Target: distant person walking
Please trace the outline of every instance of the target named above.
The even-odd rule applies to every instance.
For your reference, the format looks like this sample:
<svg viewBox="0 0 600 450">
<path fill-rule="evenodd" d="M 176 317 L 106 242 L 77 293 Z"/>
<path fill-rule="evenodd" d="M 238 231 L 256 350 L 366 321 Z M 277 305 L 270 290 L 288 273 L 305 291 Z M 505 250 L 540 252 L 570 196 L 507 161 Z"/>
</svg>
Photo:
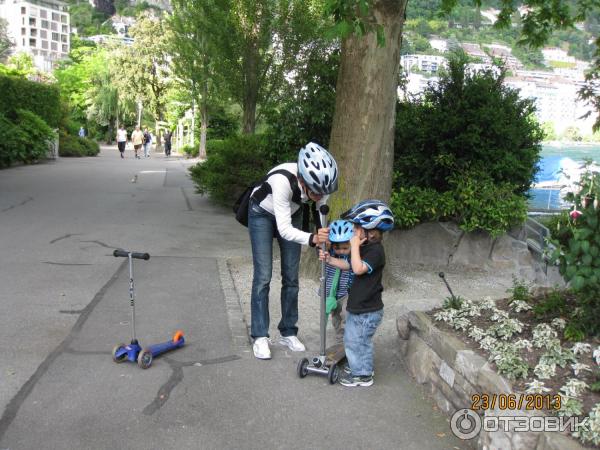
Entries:
<svg viewBox="0 0 600 450">
<path fill-rule="evenodd" d="M 140 126 L 136 126 L 135 131 L 132 133 L 131 138 L 132 144 L 133 142 L 135 157 L 136 159 L 140 159 L 138 152 L 142 146 L 144 141 L 144 136 L 141 130 L 140 131 Z"/>
<path fill-rule="evenodd" d="M 123 127 L 122 123 L 117 131 L 117 143 L 121 158 L 124 158 L 124 152 L 126 147 L 127 139 L 127 132 Z"/>
<path fill-rule="evenodd" d="M 152 141 L 152 136 L 147 127 L 145 127 L 144 130 L 143 137 L 143 141 L 144 155 L 146 158 L 150 156 L 151 147 Z"/>
<path fill-rule="evenodd" d="M 165 154 L 167 157 L 171 155 L 171 148 L 172 132 L 169 130 L 167 130 L 164 135 Z"/>
<path fill-rule="evenodd" d="M 82 125 L 79 130 L 78 134 L 80 138 L 85 138 L 86 133 L 84 128 Z"/>
</svg>

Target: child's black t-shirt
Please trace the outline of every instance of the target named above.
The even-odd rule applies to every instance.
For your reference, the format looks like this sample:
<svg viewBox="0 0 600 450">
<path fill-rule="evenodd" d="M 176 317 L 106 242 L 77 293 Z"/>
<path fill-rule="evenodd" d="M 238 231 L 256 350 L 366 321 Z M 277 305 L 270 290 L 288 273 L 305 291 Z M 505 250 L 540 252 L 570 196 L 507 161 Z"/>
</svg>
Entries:
<svg viewBox="0 0 600 450">
<path fill-rule="evenodd" d="M 379 242 L 365 244 L 360 247 L 360 253 L 361 259 L 369 268 L 368 272 L 361 275 L 354 275 L 353 282 L 349 290 L 349 296 L 346 310 L 354 314 L 358 314 L 377 311 L 383 308 L 382 295 L 383 288 L 382 281 L 383 269 L 385 265 L 385 255 L 383 245 Z"/>
</svg>

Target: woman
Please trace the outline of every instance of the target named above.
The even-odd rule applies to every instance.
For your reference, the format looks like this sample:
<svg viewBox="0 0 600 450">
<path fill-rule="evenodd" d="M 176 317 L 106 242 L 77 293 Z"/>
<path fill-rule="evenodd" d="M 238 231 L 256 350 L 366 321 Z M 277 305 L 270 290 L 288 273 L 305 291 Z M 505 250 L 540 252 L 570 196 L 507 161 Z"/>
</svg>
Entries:
<svg viewBox="0 0 600 450">
<path fill-rule="evenodd" d="M 298 277 L 301 245 L 315 246 L 327 241 L 328 228 L 320 228 L 316 234 L 301 231 L 302 211 L 301 204 L 314 201 L 318 207 L 327 202 L 328 196 L 337 190 L 338 182 L 337 164 L 334 159 L 324 148 L 314 143 L 309 143 L 300 150 L 297 163 L 284 163 L 270 170 L 266 180 L 253 191 L 249 207 L 248 227 L 251 241 L 254 267 L 251 300 L 251 334 L 254 339 L 253 352 L 257 359 L 271 359 L 271 352 L 269 346 L 269 295 L 272 270 L 273 238 L 277 239 L 280 248 L 282 284 L 281 293 L 281 308 L 282 316 L 278 326 L 281 336 L 279 342 L 294 351 L 304 351 L 305 347 L 297 337 L 298 303 Z"/>
</svg>

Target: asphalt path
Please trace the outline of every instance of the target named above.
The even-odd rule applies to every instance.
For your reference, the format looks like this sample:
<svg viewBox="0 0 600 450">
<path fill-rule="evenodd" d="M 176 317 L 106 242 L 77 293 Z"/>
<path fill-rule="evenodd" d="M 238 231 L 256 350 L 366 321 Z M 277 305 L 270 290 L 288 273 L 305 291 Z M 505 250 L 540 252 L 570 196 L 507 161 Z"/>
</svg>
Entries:
<svg viewBox="0 0 600 450">
<path fill-rule="evenodd" d="M 324 377 L 297 378 L 295 368 L 299 356 L 276 346 L 271 362 L 253 359 L 237 294 L 227 263 L 229 258 L 250 258 L 247 234 L 234 220 L 228 209 L 217 207 L 196 193 L 187 175 L 188 161 L 154 154 L 148 159 L 119 158 L 115 148 L 104 148 L 99 157 L 73 159 L 0 171 L 0 341 L 0 449 L 27 449 L 362 448 L 441 449 L 464 448 L 464 444 L 451 436 L 446 419 L 432 406 L 433 402 L 416 386 L 399 365 L 393 344 L 382 350 L 376 386 L 356 390 L 328 384 Z M 127 260 L 111 256 L 115 247 L 151 253 L 150 261 L 134 260 L 137 335 L 143 346 L 169 340 L 176 329 L 185 330 L 186 346 L 156 359 L 147 371 L 131 363 L 114 364 L 111 357 L 112 346 L 131 339 Z"/>
</svg>

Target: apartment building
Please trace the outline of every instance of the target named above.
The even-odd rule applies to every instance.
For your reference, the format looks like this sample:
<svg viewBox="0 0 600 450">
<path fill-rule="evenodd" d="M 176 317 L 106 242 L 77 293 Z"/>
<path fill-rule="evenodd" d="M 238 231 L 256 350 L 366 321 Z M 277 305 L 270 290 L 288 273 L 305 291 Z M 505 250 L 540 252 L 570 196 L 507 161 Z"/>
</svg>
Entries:
<svg viewBox="0 0 600 450">
<path fill-rule="evenodd" d="M 0 16 L 8 21 L 8 32 L 15 43 L 14 52 L 25 52 L 31 54 L 35 64 L 39 70 L 50 72 L 58 61 L 67 57 L 70 49 L 70 18 L 67 4 L 56 0 L 0 0 Z"/>
</svg>

